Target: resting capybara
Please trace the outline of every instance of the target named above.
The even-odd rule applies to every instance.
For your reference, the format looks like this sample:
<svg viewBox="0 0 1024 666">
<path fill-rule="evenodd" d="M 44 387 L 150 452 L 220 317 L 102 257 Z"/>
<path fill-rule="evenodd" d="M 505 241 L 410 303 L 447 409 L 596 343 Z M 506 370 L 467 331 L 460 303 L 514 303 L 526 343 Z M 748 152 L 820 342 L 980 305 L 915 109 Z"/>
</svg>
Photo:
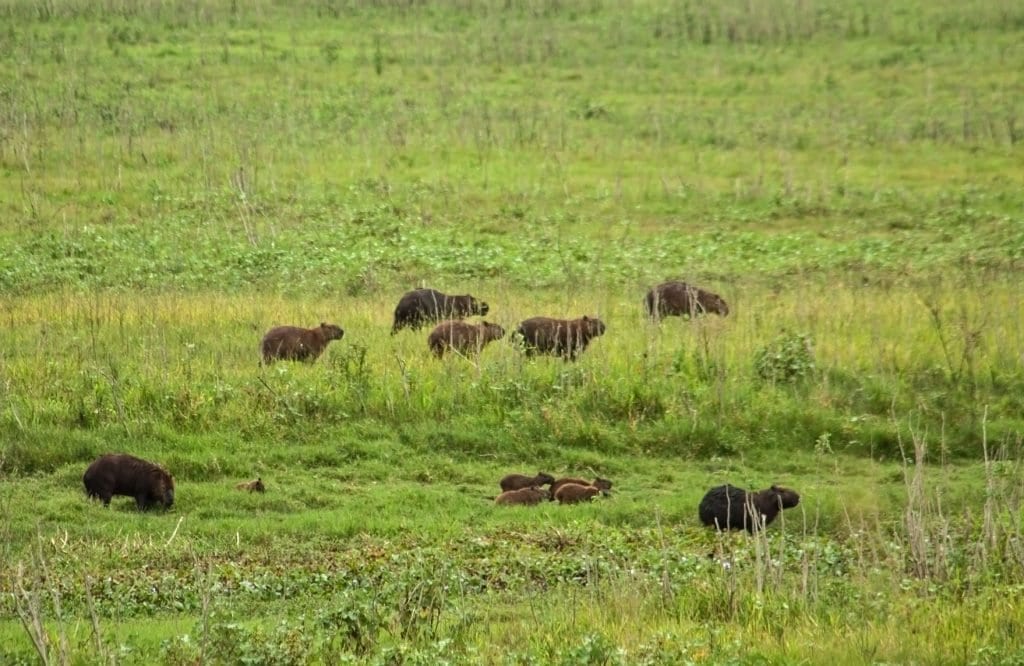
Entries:
<svg viewBox="0 0 1024 666">
<path fill-rule="evenodd" d="M 451 349 L 465 355 L 472 353 L 477 353 L 487 344 L 492 341 L 501 339 L 506 333 L 501 326 L 485 321 L 479 324 L 472 324 L 458 320 L 449 320 L 441 323 L 432 331 L 428 338 L 428 345 L 438 358 L 442 358 L 446 350 Z"/>
<path fill-rule="evenodd" d="M 660 284 L 653 288 L 647 293 L 645 301 L 645 309 L 648 316 L 660 319 L 669 316 L 694 316 L 706 313 L 712 313 L 724 316 L 729 315 L 729 309 L 726 303 L 719 295 L 680 281 L 671 281 Z"/>
<path fill-rule="evenodd" d="M 261 348 L 264 364 L 269 364 L 275 360 L 315 361 L 323 352 L 329 342 L 343 338 L 344 333 L 343 329 L 333 324 L 322 323 L 317 327 L 309 329 L 291 326 L 281 326 L 270 329 L 262 339 Z"/>
<path fill-rule="evenodd" d="M 551 486 L 551 491 L 553 498 L 561 486 L 568 484 L 575 484 L 583 486 L 593 486 L 606 495 L 612 487 L 612 481 L 598 477 L 592 483 L 585 480 L 576 478 L 561 478 L 553 482 Z"/>
<path fill-rule="evenodd" d="M 502 478 L 499 483 L 502 491 L 518 490 L 523 488 L 538 487 L 554 483 L 555 479 L 551 476 L 543 472 L 539 472 L 536 476 L 532 477 L 521 474 L 509 474 Z"/>
<path fill-rule="evenodd" d="M 592 485 L 583 485 L 575 483 L 566 483 L 558 488 L 558 490 L 554 493 L 553 498 L 561 504 L 570 504 L 588 501 L 601 494 L 602 490 Z"/>
<path fill-rule="evenodd" d="M 486 315 L 489 310 L 488 304 L 480 301 L 470 295 L 449 296 L 433 289 L 416 289 L 403 295 L 395 309 L 392 335 L 404 328 L 418 329 L 427 323 L 436 322 L 446 319 L 461 319 L 470 315 Z"/>
<path fill-rule="evenodd" d="M 535 317 L 521 322 L 515 333 L 522 338 L 526 355 L 531 356 L 535 353 L 541 353 L 561 356 L 566 360 L 573 360 L 586 349 L 591 339 L 602 335 L 607 328 L 600 319 L 584 316 L 574 320 L 564 320 L 545 317 Z"/>
<path fill-rule="evenodd" d="M 83 475 L 83 481 L 88 498 L 100 498 L 107 507 L 114 495 L 134 496 L 138 510 L 145 510 L 155 504 L 160 504 L 166 509 L 172 506 L 174 499 L 174 482 L 172 477 L 166 470 L 155 464 L 127 454 L 104 454 L 91 463 Z"/>
<path fill-rule="evenodd" d="M 549 498 L 549 492 L 536 487 L 524 488 L 504 492 L 495 498 L 495 503 L 501 505 L 533 505 L 541 503 Z"/>
<path fill-rule="evenodd" d="M 245 490 L 251 493 L 254 492 L 265 493 L 265 487 L 260 477 L 251 481 L 238 483 L 235 487 L 240 490 Z"/>
<path fill-rule="evenodd" d="M 702 524 L 716 526 L 719 530 L 734 529 L 745 529 L 749 532 L 753 532 L 760 528 L 762 521 L 764 525 L 770 524 L 782 510 L 797 506 L 799 502 L 799 494 L 793 490 L 774 485 L 768 489 L 751 492 L 729 485 L 723 485 L 711 489 L 706 493 L 699 506 L 699 516 Z"/>
</svg>

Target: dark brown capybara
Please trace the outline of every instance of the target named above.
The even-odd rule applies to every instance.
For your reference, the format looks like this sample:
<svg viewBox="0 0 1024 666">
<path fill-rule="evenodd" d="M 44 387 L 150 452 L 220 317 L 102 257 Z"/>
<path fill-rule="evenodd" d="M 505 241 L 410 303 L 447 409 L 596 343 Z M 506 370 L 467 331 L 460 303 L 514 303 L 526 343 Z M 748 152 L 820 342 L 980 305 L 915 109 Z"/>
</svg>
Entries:
<svg viewBox="0 0 1024 666">
<path fill-rule="evenodd" d="M 344 330 L 335 324 L 322 323 L 317 327 L 308 329 L 294 326 L 281 326 L 270 329 L 262 339 L 261 348 L 264 364 L 268 365 L 276 360 L 288 360 L 313 362 L 320 356 L 331 341 L 341 339 L 344 334 Z"/>
<path fill-rule="evenodd" d="M 433 289 L 424 288 L 411 291 L 403 295 L 395 308 L 392 335 L 404 328 L 418 329 L 427 324 L 447 319 L 460 319 L 472 315 L 486 315 L 489 310 L 488 304 L 478 300 L 470 295 L 447 295 Z"/>
<path fill-rule="evenodd" d="M 126 454 L 104 454 L 91 463 L 83 475 L 83 481 L 88 498 L 100 498 L 105 506 L 109 506 L 112 496 L 119 495 L 134 497 L 139 510 L 147 510 L 150 506 L 158 504 L 167 509 L 173 505 L 175 488 L 172 476 L 160 466 L 142 459 Z"/>
<path fill-rule="evenodd" d="M 265 486 L 260 477 L 251 481 L 238 483 L 235 487 L 240 490 L 244 490 L 252 493 L 254 492 L 265 493 Z"/>
<path fill-rule="evenodd" d="M 658 285 L 647 292 L 645 303 L 645 309 L 648 316 L 654 318 L 661 319 L 667 316 L 695 316 L 706 313 L 711 313 L 725 316 L 729 315 L 729 308 L 725 301 L 718 295 L 687 283 L 676 281 L 670 281 Z"/>
<path fill-rule="evenodd" d="M 479 353 L 489 342 L 501 339 L 506 334 L 502 326 L 484 321 L 479 324 L 472 324 L 458 320 L 448 320 L 437 325 L 428 337 L 428 345 L 438 358 L 443 357 L 445 351 L 451 349 L 463 355 Z"/>
<path fill-rule="evenodd" d="M 550 475 L 540 471 L 536 476 L 531 477 L 523 474 L 511 474 L 507 475 L 500 480 L 499 485 L 503 491 L 518 490 L 523 488 L 538 487 L 554 483 L 555 479 Z"/>
<path fill-rule="evenodd" d="M 545 317 L 534 317 L 521 322 L 515 333 L 523 340 L 524 350 L 528 356 L 538 353 L 557 355 L 566 360 L 576 360 L 577 356 L 585 350 L 592 339 L 602 335 L 607 328 L 599 318 L 583 317 L 573 320 L 556 319 Z"/>
<path fill-rule="evenodd" d="M 596 487 L 592 485 L 583 485 L 575 483 L 566 483 L 559 487 L 552 497 L 561 504 L 573 504 L 591 500 L 598 495 L 602 493 L 602 489 Z"/>
<path fill-rule="evenodd" d="M 585 486 L 594 486 L 604 494 L 608 494 L 612 487 L 612 481 L 598 477 L 592 482 L 576 478 L 561 478 L 553 482 L 551 486 L 552 497 L 554 497 L 560 487 L 567 484 L 573 484 Z"/>
<path fill-rule="evenodd" d="M 495 498 L 495 503 L 501 505 L 533 505 L 538 504 L 548 499 L 549 495 L 548 491 L 535 487 L 528 487 L 504 492 Z"/>
<path fill-rule="evenodd" d="M 720 530 L 735 529 L 745 529 L 751 533 L 759 529 L 761 525 L 769 525 L 781 511 L 798 505 L 800 497 L 797 491 L 774 485 L 767 489 L 751 492 L 729 485 L 723 485 L 711 489 L 706 493 L 699 506 L 699 518 L 704 525 L 715 526 Z"/>
</svg>

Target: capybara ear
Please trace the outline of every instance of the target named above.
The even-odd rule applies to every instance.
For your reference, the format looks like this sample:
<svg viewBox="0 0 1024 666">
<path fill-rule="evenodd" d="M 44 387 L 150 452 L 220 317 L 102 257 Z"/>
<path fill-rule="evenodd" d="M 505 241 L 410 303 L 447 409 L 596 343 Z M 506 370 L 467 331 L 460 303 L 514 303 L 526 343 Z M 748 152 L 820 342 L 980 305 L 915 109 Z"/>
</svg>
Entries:
<svg viewBox="0 0 1024 666">
<path fill-rule="evenodd" d="M 320 325 L 321 328 L 325 328 L 329 326 L 328 325 L 326 322 L 321 322 Z"/>
<path fill-rule="evenodd" d="M 585 314 L 582 318 L 582 321 L 589 321 L 589 317 L 586 315 Z"/>
</svg>

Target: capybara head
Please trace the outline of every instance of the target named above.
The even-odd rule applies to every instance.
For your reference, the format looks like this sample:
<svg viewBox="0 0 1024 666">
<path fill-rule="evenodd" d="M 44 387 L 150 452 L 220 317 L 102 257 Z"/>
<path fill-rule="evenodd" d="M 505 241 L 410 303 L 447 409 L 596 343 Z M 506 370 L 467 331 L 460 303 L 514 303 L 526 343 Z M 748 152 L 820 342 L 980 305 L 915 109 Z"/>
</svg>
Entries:
<svg viewBox="0 0 1024 666">
<path fill-rule="evenodd" d="M 251 493 L 254 492 L 265 493 L 265 487 L 263 481 L 258 476 L 257 479 L 250 481 L 237 484 L 236 489 L 245 490 Z"/>
<path fill-rule="evenodd" d="M 535 478 L 535 485 L 539 486 L 552 484 L 555 480 L 553 476 L 543 472 L 539 472 Z"/>
<path fill-rule="evenodd" d="M 777 503 L 781 504 L 782 509 L 787 509 L 795 507 L 799 504 L 800 498 L 799 494 L 794 490 L 776 485 L 772 485 L 769 490 Z"/>
<path fill-rule="evenodd" d="M 326 323 L 322 321 L 319 327 L 326 341 L 339 340 L 344 336 L 344 330 L 340 327 L 336 325 Z"/>
<path fill-rule="evenodd" d="M 729 308 L 724 299 L 717 294 L 705 291 L 701 291 L 699 299 L 699 303 L 705 312 L 727 316 L 729 313 Z"/>
<path fill-rule="evenodd" d="M 485 321 L 481 323 L 485 341 L 490 341 L 499 340 L 503 338 L 505 334 L 504 328 L 499 325 Z"/>
<path fill-rule="evenodd" d="M 589 339 L 603 335 L 606 330 L 606 326 L 603 321 L 595 317 L 589 317 L 585 315 L 581 319 L 581 329 L 585 337 Z"/>
<path fill-rule="evenodd" d="M 472 314 L 483 316 L 488 314 L 489 310 L 489 306 L 487 302 L 480 301 L 470 295 L 465 295 L 461 297 L 464 298 L 469 305 L 469 312 Z"/>
</svg>

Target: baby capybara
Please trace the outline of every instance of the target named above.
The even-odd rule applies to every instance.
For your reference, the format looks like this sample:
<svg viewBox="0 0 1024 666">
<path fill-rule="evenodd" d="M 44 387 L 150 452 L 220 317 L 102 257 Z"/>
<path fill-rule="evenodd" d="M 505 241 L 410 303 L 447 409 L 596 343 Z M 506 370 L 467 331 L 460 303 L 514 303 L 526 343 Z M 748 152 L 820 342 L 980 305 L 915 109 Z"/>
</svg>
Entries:
<svg viewBox="0 0 1024 666">
<path fill-rule="evenodd" d="M 612 481 L 598 477 L 593 482 L 589 482 L 585 480 L 576 478 L 561 478 L 553 482 L 551 486 L 552 498 L 560 487 L 567 484 L 575 484 L 583 486 L 594 486 L 604 494 L 608 494 L 612 487 Z"/>
<path fill-rule="evenodd" d="M 533 505 L 541 503 L 549 498 L 549 492 L 536 487 L 531 487 L 514 490 L 504 492 L 495 498 L 495 503 L 501 505 Z"/>
<path fill-rule="evenodd" d="M 251 493 L 254 492 L 265 493 L 265 487 L 260 477 L 251 481 L 238 483 L 235 487 L 240 490 L 245 490 Z"/>
<path fill-rule="evenodd" d="M 553 498 L 561 504 L 573 504 L 591 500 L 602 492 L 602 490 L 592 485 L 584 485 L 573 483 L 566 483 L 558 488 L 558 490 L 554 493 Z"/>
<path fill-rule="evenodd" d="M 723 485 L 711 489 L 706 493 L 699 506 L 699 516 L 702 524 L 716 526 L 719 530 L 734 529 L 746 529 L 749 533 L 758 530 L 762 524 L 770 524 L 782 510 L 797 506 L 800 498 L 798 493 L 793 490 L 774 485 L 768 489 L 751 492 L 729 485 Z"/>
<path fill-rule="evenodd" d="M 265 335 L 261 343 L 261 350 L 264 364 L 268 365 L 276 360 L 289 360 L 313 362 L 321 355 L 330 341 L 341 339 L 344 334 L 343 329 L 336 325 L 326 323 L 322 323 L 317 327 L 309 329 L 291 326 L 281 326 L 270 329 Z"/>
<path fill-rule="evenodd" d="M 134 496 L 138 510 L 145 510 L 158 503 L 166 509 L 172 506 L 174 499 L 174 482 L 172 477 L 166 470 L 155 464 L 127 454 L 104 454 L 89 465 L 83 476 L 83 481 L 88 498 L 100 498 L 107 507 L 114 495 Z"/>
<path fill-rule="evenodd" d="M 537 487 L 554 483 L 555 479 L 550 475 L 540 471 L 536 476 L 531 477 L 523 474 L 511 474 L 507 475 L 500 480 L 499 485 L 503 491 L 517 490 L 522 488 Z"/>
<path fill-rule="evenodd" d="M 576 360 L 577 356 L 586 349 L 591 339 L 603 335 L 606 329 L 605 325 L 599 318 L 584 317 L 573 320 L 556 319 L 545 317 L 535 317 L 521 322 L 515 333 L 523 340 L 524 350 L 528 356 L 538 353 L 557 355 L 566 360 Z"/>
<path fill-rule="evenodd" d="M 392 335 L 404 328 L 418 329 L 428 323 L 436 322 L 446 319 L 460 319 L 472 315 L 486 315 L 489 310 L 488 303 L 479 301 L 471 295 L 457 295 L 451 296 L 432 289 L 418 289 L 405 293 L 395 308 Z"/>
<path fill-rule="evenodd" d="M 706 313 L 712 313 L 724 316 L 729 315 L 729 309 L 726 303 L 719 295 L 683 282 L 671 281 L 660 284 L 653 288 L 647 293 L 645 301 L 645 310 L 649 317 L 661 319 L 667 316 L 694 316 Z"/>
<path fill-rule="evenodd" d="M 479 324 L 472 324 L 457 320 L 449 320 L 439 324 L 431 333 L 428 338 L 428 345 L 438 358 L 442 358 L 446 350 L 450 349 L 464 355 L 479 352 L 487 344 L 492 341 L 501 339 L 506 333 L 501 326 L 486 321 Z"/>
</svg>

